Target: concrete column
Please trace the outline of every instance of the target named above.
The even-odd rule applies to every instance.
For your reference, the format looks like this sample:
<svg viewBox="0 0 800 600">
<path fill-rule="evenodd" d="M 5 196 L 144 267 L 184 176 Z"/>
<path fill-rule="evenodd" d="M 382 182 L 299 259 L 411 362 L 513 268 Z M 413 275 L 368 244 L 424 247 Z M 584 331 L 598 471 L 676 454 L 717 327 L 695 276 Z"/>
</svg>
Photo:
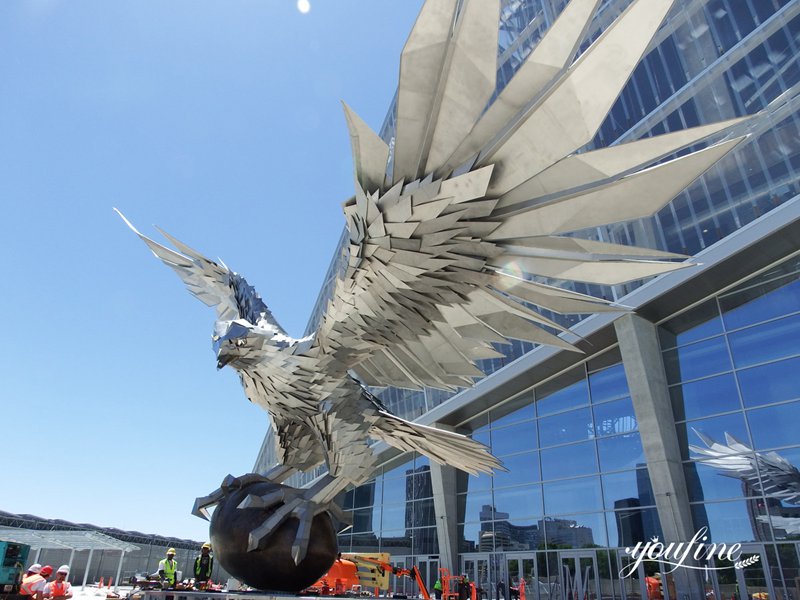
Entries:
<svg viewBox="0 0 800 600">
<path fill-rule="evenodd" d="M 691 540 L 695 532 L 690 509 L 688 492 L 682 464 L 680 450 L 656 328 L 654 324 L 635 314 L 628 314 L 615 321 L 615 327 L 650 477 L 665 543 L 674 542 L 685 542 Z M 678 598 L 673 600 L 704 597 L 704 590 L 699 572 L 691 569 L 679 568 L 674 573 Z"/>
<path fill-rule="evenodd" d="M 454 467 L 438 464 L 431 460 L 430 465 L 439 550 L 440 568 L 446 568 L 452 573 L 458 573 L 458 539 L 457 516 L 457 472 Z"/>
<path fill-rule="evenodd" d="M 69 581 L 72 573 L 72 565 L 74 558 L 75 552 L 75 548 L 72 548 L 71 550 L 69 559 L 67 564 L 70 570 L 70 576 L 66 577 L 66 581 Z"/>
<path fill-rule="evenodd" d="M 94 549 L 93 548 L 89 550 L 89 555 L 88 557 L 81 589 L 84 590 L 88 579 L 90 567 Z"/>
<path fill-rule="evenodd" d="M 122 550 L 115 579 L 114 584 L 114 591 L 117 592 L 119 591 L 119 580 L 120 578 L 125 554 L 125 550 Z"/>
</svg>

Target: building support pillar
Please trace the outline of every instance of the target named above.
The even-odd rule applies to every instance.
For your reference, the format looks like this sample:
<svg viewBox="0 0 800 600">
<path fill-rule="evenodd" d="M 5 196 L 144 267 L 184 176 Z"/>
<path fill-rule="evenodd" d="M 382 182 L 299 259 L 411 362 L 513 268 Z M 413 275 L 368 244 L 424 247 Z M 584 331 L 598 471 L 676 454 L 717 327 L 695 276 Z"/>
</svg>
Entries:
<svg viewBox="0 0 800 600">
<path fill-rule="evenodd" d="M 448 569 L 452 573 L 458 573 L 458 539 L 457 516 L 457 471 L 453 466 L 441 465 L 431 461 L 430 467 L 439 551 L 439 567 Z"/>
<path fill-rule="evenodd" d="M 695 535 L 681 455 L 656 327 L 653 323 L 635 314 L 626 314 L 614 323 L 643 447 L 665 543 L 674 542 L 688 542 Z M 678 598 L 673 600 L 704 597 L 703 583 L 699 571 L 680 567 L 672 573 L 675 580 Z"/>
<path fill-rule="evenodd" d="M 114 591 L 117 592 L 119 591 L 119 582 L 120 578 L 125 554 L 126 550 L 122 550 L 115 579 L 114 584 Z"/>
<path fill-rule="evenodd" d="M 87 562 L 85 570 L 81 589 L 84 590 L 88 579 L 90 567 L 94 549 L 92 547 L 89 551 L 89 555 L 87 559 Z"/>
<path fill-rule="evenodd" d="M 72 548 L 71 550 L 69 559 L 67 564 L 70 570 L 70 575 L 72 572 L 72 566 L 74 558 L 75 552 L 75 548 Z M 68 581 L 70 580 L 69 574 L 66 579 Z"/>
</svg>

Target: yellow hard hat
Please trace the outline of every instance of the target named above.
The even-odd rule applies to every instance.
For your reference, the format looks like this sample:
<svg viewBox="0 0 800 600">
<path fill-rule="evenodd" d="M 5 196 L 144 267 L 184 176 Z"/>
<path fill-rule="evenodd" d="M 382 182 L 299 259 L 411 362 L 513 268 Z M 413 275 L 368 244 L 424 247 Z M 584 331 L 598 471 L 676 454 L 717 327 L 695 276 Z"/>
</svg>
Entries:
<svg viewBox="0 0 800 600">
<path fill-rule="evenodd" d="M 210 550 L 212 546 L 211 545 L 210 543 L 204 543 L 201 548 L 206 548 Z"/>
<path fill-rule="evenodd" d="M 167 554 L 176 554 L 176 552 L 175 548 L 170 548 L 167 550 Z"/>
</svg>

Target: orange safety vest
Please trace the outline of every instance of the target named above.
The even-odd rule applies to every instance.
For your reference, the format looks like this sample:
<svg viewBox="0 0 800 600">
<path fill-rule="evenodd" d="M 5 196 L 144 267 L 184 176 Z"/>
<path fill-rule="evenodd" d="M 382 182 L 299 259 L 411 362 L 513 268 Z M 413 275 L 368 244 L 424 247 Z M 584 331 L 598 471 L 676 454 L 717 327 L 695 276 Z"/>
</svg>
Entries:
<svg viewBox="0 0 800 600">
<path fill-rule="evenodd" d="M 66 581 L 60 582 L 56 580 L 50 583 L 51 589 L 50 587 L 52 597 L 61 597 L 65 596 L 69 585 Z"/>
<path fill-rule="evenodd" d="M 44 577 L 38 574 L 31 574 L 24 577 L 20 586 L 19 594 L 24 595 L 34 595 L 33 587 L 36 583 L 40 581 L 44 581 Z"/>
</svg>

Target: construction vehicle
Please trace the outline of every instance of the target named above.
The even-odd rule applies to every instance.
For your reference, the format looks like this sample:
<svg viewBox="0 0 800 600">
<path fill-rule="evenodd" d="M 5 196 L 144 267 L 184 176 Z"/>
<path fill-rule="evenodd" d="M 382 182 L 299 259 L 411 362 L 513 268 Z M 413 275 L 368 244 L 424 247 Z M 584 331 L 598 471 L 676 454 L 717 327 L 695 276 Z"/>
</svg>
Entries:
<svg viewBox="0 0 800 600">
<path fill-rule="evenodd" d="M 346 596 L 352 597 L 366 595 L 378 597 L 381 590 L 387 591 L 389 586 L 389 575 L 413 578 L 417 584 L 424 600 L 432 600 L 417 566 L 413 566 L 409 569 L 402 567 L 396 567 L 389 563 L 390 555 L 386 553 L 377 554 L 340 554 L 327 573 L 320 578 L 316 583 L 302 591 L 301 595 L 312 595 L 341 597 Z M 401 598 L 399 594 L 394 598 Z"/>
<path fill-rule="evenodd" d="M 387 562 L 369 555 L 364 555 L 352 554 L 348 556 L 354 563 L 365 565 L 375 565 L 377 571 L 383 574 L 392 574 L 398 577 L 409 577 L 415 579 L 424 600 L 431 600 L 429 593 L 417 566 L 415 565 L 409 569 L 402 567 L 396 567 Z M 395 594 L 395 598 L 402 597 Z"/>
<path fill-rule="evenodd" d="M 479 600 L 477 587 L 474 582 L 465 582 L 464 577 L 456 575 L 450 575 L 449 569 L 443 568 L 439 568 L 440 580 L 442 584 L 442 600 Z M 464 585 L 469 586 L 463 590 Z"/>
<path fill-rule="evenodd" d="M 0 541 L 0 594 L 17 594 L 19 587 L 30 550 L 30 546 L 19 543 Z"/>
</svg>

